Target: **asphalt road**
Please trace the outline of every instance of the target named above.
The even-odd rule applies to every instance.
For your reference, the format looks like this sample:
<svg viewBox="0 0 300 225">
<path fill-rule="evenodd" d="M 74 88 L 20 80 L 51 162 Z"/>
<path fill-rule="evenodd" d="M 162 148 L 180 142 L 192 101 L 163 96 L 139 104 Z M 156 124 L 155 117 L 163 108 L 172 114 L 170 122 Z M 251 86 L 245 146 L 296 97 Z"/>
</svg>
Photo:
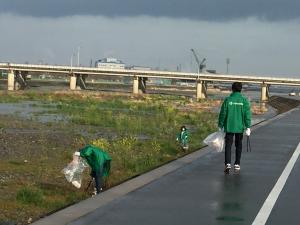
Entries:
<svg viewBox="0 0 300 225">
<path fill-rule="evenodd" d="M 211 151 L 188 164 L 156 180 L 103 205 L 69 224 L 74 225 L 103 225 L 178 225 L 241 225 L 252 224 L 282 173 L 298 145 L 300 141 L 300 110 L 298 108 L 265 124 L 261 124 L 252 132 L 251 139 L 252 152 L 246 152 L 245 145 L 242 157 L 240 173 L 232 173 L 228 175 L 223 174 L 223 166 L 224 154 Z M 300 162 L 298 158 L 294 167 L 275 203 L 274 208 L 270 207 L 270 214 L 264 214 L 267 220 L 266 224 L 279 225 L 293 225 L 300 224 L 300 219 L 298 215 L 300 191 L 299 185 L 300 181 Z"/>
</svg>

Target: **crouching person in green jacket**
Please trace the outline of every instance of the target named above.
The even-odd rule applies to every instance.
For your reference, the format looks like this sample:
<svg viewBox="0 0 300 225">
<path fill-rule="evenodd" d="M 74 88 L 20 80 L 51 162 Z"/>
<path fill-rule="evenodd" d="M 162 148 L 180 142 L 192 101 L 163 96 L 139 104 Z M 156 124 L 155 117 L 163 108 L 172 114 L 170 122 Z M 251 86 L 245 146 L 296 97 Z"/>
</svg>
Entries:
<svg viewBox="0 0 300 225">
<path fill-rule="evenodd" d="M 250 136 L 251 118 L 251 113 L 250 104 L 247 98 L 241 94 L 242 87 L 242 83 L 238 82 L 234 82 L 232 85 L 232 92 L 224 101 L 221 107 L 218 122 L 218 126 L 220 130 L 222 129 L 226 133 L 225 138 L 225 172 L 228 173 L 231 168 L 231 149 L 233 141 L 233 137 L 235 137 L 236 156 L 234 165 L 234 169 L 240 171 L 240 162 L 242 150 L 242 146 L 243 132 L 248 136 Z"/>
<path fill-rule="evenodd" d="M 103 182 L 102 177 L 106 177 L 109 175 L 110 169 L 111 158 L 106 152 L 99 148 L 95 146 L 91 145 L 87 145 L 81 149 L 77 152 L 75 152 L 75 155 L 79 156 L 85 159 L 91 168 L 91 175 L 95 180 L 95 186 L 97 194 L 101 193 Z"/>
</svg>

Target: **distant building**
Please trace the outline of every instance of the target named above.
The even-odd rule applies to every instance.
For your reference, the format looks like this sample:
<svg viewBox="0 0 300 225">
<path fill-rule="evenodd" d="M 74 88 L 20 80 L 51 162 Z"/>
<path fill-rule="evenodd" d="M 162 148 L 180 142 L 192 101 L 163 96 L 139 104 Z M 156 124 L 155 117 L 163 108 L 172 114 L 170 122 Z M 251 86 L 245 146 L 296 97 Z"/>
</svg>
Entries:
<svg viewBox="0 0 300 225">
<path fill-rule="evenodd" d="M 122 61 L 115 58 L 102 58 L 104 59 L 97 60 L 95 63 L 95 67 L 103 69 L 125 69 L 125 65 Z"/>
</svg>

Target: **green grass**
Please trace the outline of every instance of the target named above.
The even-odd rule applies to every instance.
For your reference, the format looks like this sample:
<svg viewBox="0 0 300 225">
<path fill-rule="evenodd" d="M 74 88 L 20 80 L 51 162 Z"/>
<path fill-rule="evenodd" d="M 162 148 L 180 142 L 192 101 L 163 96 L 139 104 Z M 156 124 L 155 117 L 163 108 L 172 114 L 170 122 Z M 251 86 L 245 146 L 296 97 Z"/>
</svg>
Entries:
<svg viewBox="0 0 300 225">
<path fill-rule="evenodd" d="M 75 101 L 62 103 L 61 101 L 57 107 L 58 111 L 68 116 L 72 122 L 76 124 L 98 126 L 105 130 L 116 133 L 119 136 L 138 136 L 143 135 L 152 139 L 156 139 L 162 142 L 170 137 L 175 137 L 181 125 L 189 126 L 196 130 L 191 144 L 196 147 L 196 140 L 203 131 L 209 132 L 215 129 L 215 123 L 216 115 L 210 113 L 196 112 L 181 112 L 174 107 L 171 101 L 167 104 L 163 102 L 151 101 L 143 102 L 139 103 L 127 101 L 114 100 L 104 101 L 87 100 L 83 102 Z M 214 120 L 213 124 L 208 121 Z M 198 147 L 202 146 L 198 143 Z"/>
<path fill-rule="evenodd" d="M 17 193 L 16 197 L 17 201 L 23 204 L 32 204 L 36 206 L 41 205 L 43 201 L 43 194 L 41 190 L 29 187 L 22 187 Z"/>
<path fill-rule="evenodd" d="M 111 174 L 105 181 L 105 189 L 113 186 L 138 174 L 143 173 L 162 164 L 175 159 L 185 154 L 176 141 L 176 136 L 181 126 L 185 125 L 190 131 L 189 153 L 203 146 L 202 141 L 208 134 L 216 130 L 216 123 L 217 115 L 203 110 L 190 110 L 188 104 L 189 100 L 183 97 L 165 96 L 148 96 L 132 98 L 125 96 L 94 96 L 86 94 L 81 95 L 69 93 L 65 94 L 56 94 L 27 92 L 21 93 L 16 93 L 0 93 L 0 102 L 33 101 L 32 106 L 37 107 L 45 107 L 45 113 L 53 113 L 66 116 L 69 120 L 68 124 L 62 127 L 54 122 L 45 124 L 45 129 L 51 129 L 56 132 L 55 128 L 65 129 L 66 134 L 71 135 L 70 129 L 75 131 L 86 128 L 90 136 L 73 137 L 74 146 L 55 146 L 56 142 L 51 146 L 48 142 L 48 136 L 41 135 L 42 141 L 37 142 L 33 145 L 38 146 L 38 151 L 32 150 L 26 146 L 26 152 L 19 158 L 11 159 L 0 164 L 0 173 L 4 171 L 16 175 L 17 179 L 6 183 L 7 187 L 3 186 L 5 193 L 10 193 L 7 197 L 9 201 L 0 201 L 0 211 L 6 212 L 3 219 L 14 219 L 22 223 L 26 223 L 19 220 L 20 214 L 9 214 L 10 210 L 22 212 L 28 217 L 37 218 L 44 214 L 84 199 L 89 196 L 83 189 L 77 190 L 65 180 L 61 171 L 71 160 L 72 153 L 77 150 L 79 143 L 84 142 L 93 144 L 106 150 L 112 158 Z M 85 170 L 83 182 L 84 188 L 89 180 L 89 170 Z M 210 104 L 210 100 L 204 101 L 198 104 Z M 25 155 L 30 163 L 23 163 Z M 91 138 L 99 131 L 101 136 Z M 52 151 L 54 146 L 56 150 Z"/>
</svg>

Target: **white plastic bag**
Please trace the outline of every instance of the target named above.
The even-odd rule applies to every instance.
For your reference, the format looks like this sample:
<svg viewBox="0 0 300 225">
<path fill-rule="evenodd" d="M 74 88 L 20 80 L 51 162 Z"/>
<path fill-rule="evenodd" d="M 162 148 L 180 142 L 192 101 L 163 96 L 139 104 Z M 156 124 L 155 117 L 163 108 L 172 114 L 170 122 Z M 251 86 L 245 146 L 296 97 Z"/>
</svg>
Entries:
<svg viewBox="0 0 300 225">
<path fill-rule="evenodd" d="M 224 147 L 225 139 L 224 141 L 225 135 L 226 134 L 222 131 L 218 131 L 211 134 L 206 137 L 203 142 L 209 146 L 214 148 L 217 152 L 222 152 Z"/>
<path fill-rule="evenodd" d="M 73 159 L 72 162 L 67 165 L 62 171 L 64 174 L 67 181 L 72 183 L 76 188 L 80 188 L 81 186 L 82 174 L 85 168 L 86 167 L 88 166 L 84 159 L 81 158 L 81 157 L 73 155 Z"/>
</svg>

